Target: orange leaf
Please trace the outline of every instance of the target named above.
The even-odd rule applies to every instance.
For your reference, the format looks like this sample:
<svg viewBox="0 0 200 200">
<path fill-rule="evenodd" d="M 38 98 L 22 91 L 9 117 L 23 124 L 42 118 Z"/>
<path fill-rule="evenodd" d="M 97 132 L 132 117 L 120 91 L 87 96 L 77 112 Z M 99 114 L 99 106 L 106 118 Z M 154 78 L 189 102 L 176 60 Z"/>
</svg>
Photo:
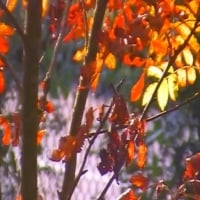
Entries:
<svg viewBox="0 0 200 200">
<path fill-rule="evenodd" d="M 148 178 L 144 176 L 140 173 L 137 174 L 132 176 L 130 180 L 131 183 L 135 186 L 142 189 L 142 190 L 146 190 L 148 186 L 148 182 L 149 182 Z"/>
<path fill-rule="evenodd" d="M 135 194 L 133 190 L 127 190 L 129 191 L 125 191 L 125 193 L 121 194 L 119 198 L 117 199 L 120 200 L 139 200 L 139 199 Z"/>
<path fill-rule="evenodd" d="M 134 84 L 131 90 L 131 95 L 130 100 L 133 102 L 139 100 L 140 96 L 141 97 L 143 90 L 145 82 L 145 73 L 143 72 L 140 77 L 138 81 L 137 81 L 135 85 Z"/>
<path fill-rule="evenodd" d="M 123 60 L 124 64 L 131 66 L 140 67 L 142 67 L 146 61 L 147 60 L 139 57 L 135 57 L 131 58 L 131 55 L 127 54 L 125 56 L 124 54 Z"/>
<path fill-rule="evenodd" d="M 3 128 L 3 132 L 2 143 L 4 145 L 9 145 L 11 141 L 11 127 L 8 121 L 7 120 L 2 124 Z"/>
<path fill-rule="evenodd" d="M 140 145 L 139 143 L 138 150 L 138 158 L 137 163 L 139 168 L 143 168 L 146 162 L 147 147 L 146 147 L 145 143 L 141 143 Z"/>
<path fill-rule="evenodd" d="M 17 2 L 17 0 L 7 0 L 6 5 L 7 9 L 11 12 L 13 11 L 16 6 Z"/>
<path fill-rule="evenodd" d="M 37 144 L 41 144 L 41 142 L 46 132 L 46 131 L 44 128 L 43 130 L 39 130 L 37 133 Z"/>
<path fill-rule="evenodd" d="M 45 17 L 48 11 L 49 7 L 49 0 L 42 0 L 42 16 Z"/>
<path fill-rule="evenodd" d="M 126 165 L 129 165 L 132 160 L 133 160 L 135 152 L 135 145 L 134 141 L 130 140 L 131 141 L 128 141 L 127 151 L 126 160 Z"/>
<path fill-rule="evenodd" d="M 59 149 L 53 149 L 52 151 L 49 159 L 53 161 L 54 161 L 58 162 L 59 161 L 63 158 L 65 154 L 63 153 L 65 152 Z"/>
<path fill-rule="evenodd" d="M 0 23 L 0 36 L 9 36 L 13 35 L 15 31 L 14 30 L 12 27 L 4 23 Z"/>
<path fill-rule="evenodd" d="M 5 88 L 5 80 L 4 75 L 2 71 L 0 71 L 0 94 L 2 94 L 4 92 Z"/>
<path fill-rule="evenodd" d="M 8 52 L 9 48 L 8 42 L 6 38 L 2 37 L 0 37 L 0 53 L 4 53 L 3 54 Z"/>
<path fill-rule="evenodd" d="M 46 101 L 45 108 L 45 110 L 49 113 L 53 112 L 55 110 L 53 105 L 52 102 L 48 101 Z"/>
</svg>

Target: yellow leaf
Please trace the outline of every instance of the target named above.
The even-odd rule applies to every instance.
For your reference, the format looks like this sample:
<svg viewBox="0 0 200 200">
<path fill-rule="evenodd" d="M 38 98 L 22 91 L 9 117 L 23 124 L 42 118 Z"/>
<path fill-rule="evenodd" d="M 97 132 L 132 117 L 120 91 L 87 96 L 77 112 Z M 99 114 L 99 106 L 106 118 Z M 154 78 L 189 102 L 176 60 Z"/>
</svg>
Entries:
<svg viewBox="0 0 200 200">
<path fill-rule="evenodd" d="M 168 86 L 168 84 L 166 78 L 164 79 L 163 80 L 159 88 L 158 89 L 157 94 L 157 98 L 158 104 L 162 112 L 164 110 L 167 104 L 169 95 Z"/>
<path fill-rule="evenodd" d="M 182 51 L 184 60 L 187 65 L 192 66 L 193 64 L 193 60 L 194 62 L 193 57 L 193 55 L 190 49 L 188 48 L 186 48 Z"/>
<path fill-rule="evenodd" d="M 7 9 L 11 12 L 13 11 L 16 6 L 17 2 L 17 0 L 7 0 L 6 5 Z"/>
<path fill-rule="evenodd" d="M 147 70 L 147 76 L 150 77 L 154 77 L 159 79 L 162 75 L 162 70 L 158 67 L 154 66 L 150 66 Z"/>
<path fill-rule="evenodd" d="M 116 61 L 115 56 L 111 53 L 109 53 L 106 57 L 104 62 L 106 66 L 110 69 L 115 69 L 116 65 Z"/>
<path fill-rule="evenodd" d="M 187 78 L 186 69 L 183 68 L 179 68 L 176 72 L 177 73 L 177 77 L 178 85 L 181 87 L 185 87 L 187 83 Z"/>
<path fill-rule="evenodd" d="M 157 82 L 153 82 L 155 83 L 151 83 L 146 89 L 143 96 L 142 102 L 142 106 L 145 106 L 150 100 L 154 91 L 157 84 Z"/>
<path fill-rule="evenodd" d="M 14 34 L 14 29 L 8 25 L 7 25 L 4 23 L 0 23 L 0 36 L 9 36 Z"/>
<path fill-rule="evenodd" d="M 170 74 L 167 78 L 168 83 L 169 97 L 172 99 L 170 100 L 176 101 L 176 100 L 178 93 L 178 89 L 179 89 L 177 81 L 177 74 Z"/>
<path fill-rule="evenodd" d="M 187 80 L 190 85 L 194 84 L 194 83 L 196 80 L 196 72 L 194 68 L 195 67 L 189 67 L 185 70 L 187 70 Z"/>
<path fill-rule="evenodd" d="M 86 54 L 86 49 L 84 48 L 80 50 L 77 50 L 73 57 L 73 60 L 79 62 L 83 60 Z"/>
<path fill-rule="evenodd" d="M 42 0 L 42 17 L 46 16 L 47 13 L 49 8 L 49 0 Z"/>
</svg>

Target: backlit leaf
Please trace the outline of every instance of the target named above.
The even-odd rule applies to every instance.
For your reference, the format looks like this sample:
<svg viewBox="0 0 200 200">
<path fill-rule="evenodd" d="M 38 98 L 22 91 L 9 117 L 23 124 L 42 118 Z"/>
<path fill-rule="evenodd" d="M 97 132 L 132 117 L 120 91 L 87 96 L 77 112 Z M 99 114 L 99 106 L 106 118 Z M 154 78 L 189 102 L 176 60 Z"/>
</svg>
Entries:
<svg viewBox="0 0 200 200">
<path fill-rule="evenodd" d="M 178 95 L 178 91 L 179 89 L 177 81 L 177 75 L 175 74 L 170 74 L 167 78 L 168 84 L 169 94 L 169 98 L 170 96 L 171 100 L 176 101 L 176 99 Z"/>
<path fill-rule="evenodd" d="M 142 106 L 144 106 L 149 102 L 156 87 L 157 83 L 158 82 L 153 82 L 155 83 L 151 83 L 146 89 L 143 96 L 142 102 Z"/>
<path fill-rule="evenodd" d="M 186 165 L 184 174 L 184 178 L 185 180 L 192 179 L 196 177 L 200 171 L 200 153 L 197 153 L 192 156 L 187 158 L 186 157 L 185 163 L 186 161 Z"/>
<path fill-rule="evenodd" d="M 10 124 L 7 120 L 2 124 L 3 128 L 3 132 L 2 143 L 4 145 L 9 145 L 11 141 L 11 128 Z"/>
<path fill-rule="evenodd" d="M 18 0 L 7 0 L 6 5 L 7 9 L 11 12 L 13 11 L 16 6 Z"/>
<path fill-rule="evenodd" d="M 41 144 L 43 138 L 46 133 L 46 129 L 42 129 L 44 130 L 39 130 L 37 133 L 37 143 L 38 145 Z"/>
<path fill-rule="evenodd" d="M 146 190 L 148 186 L 148 182 L 149 182 L 148 178 L 143 175 L 140 173 L 137 174 L 132 176 L 130 180 L 131 183 L 135 186 L 142 189 L 142 190 Z"/>
<path fill-rule="evenodd" d="M 140 77 L 136 83 L 136 84 L 133 85 L 131 89 L 131 93 L 130 100 L 133 102 L 139 100 L 142 94 L 145 82 L 145 73 L 143 72 Z"/>
<path fill-rule="evenodd" d="M 4 53 L 3 54 L 8 52 L 9 48 L 9 45 L 7 39 L 3 37 L 0 37 L 0 53 Z"/>
<path fill-rule="evenodd" d="M 162 71 L 161 69 L 155 66 L 150 66 L 149 68 L 148 66 L 147 72 L 147 76 L 150 77 L 154 77 L 158 79 L 160 79 L 160 77 L 161 77 L 163 72 Z"/>
<path fill-rule="evenodd" d="M 193 57 L 193 55 L 190 49 L 188 48 L 186 48 L 182 51 L 184 60 L 187 65 L 192 66 L 193 64 L 193 60 L 194 62 Z"/>
<path fill-rule="evenodd" d="M 47 13 L 49 8 L 49 2 L 51 1 L 47 0 L 42 0 L 42 17 L 46 16 Z"/>
<path fill-rule="evenodd" d="M 5 80 L 4 75 L 2 71 L 0 71 L 0 94 L 2 94 L 5 90 Z"/>
<path fill-rule="evenodd" d="M 130 140 L 129 142 L 128 140 L 127 150 L 126 161 L 126 165 L 129 165 L 133 159 L 134 158 L 135 150 L 135 145 L 134 141 Z"/>
<path fill-rule="evenodd" d="M 166 78 L 164 79 L 163 80 L 159 88 L 158 87 L 157 96 L 157 101 L 159 106 L 162 112 L 164 110 L 166 106 L 168 101 L 169 93 L 167 80 Z"/>
<path fill-rule="evenodd" d="M 115 56 L 111 53 L 109 53 L 106 57 L 104 61 L 105 65 L 110 69 L 115 69 L 116 65 L 116 60 Z"/>
<path fill-rule="evenodd" d="M 0 23 L 0 36 L 9 36 L 13 35 L 15 31 L 14 30 L 12 27 L 4 23 Z"/>
<path fill-rule="evenodd" d="M 175 72 L 177 73 L 177 77 L 178 85 L 181 87 L 185 87 L 187 83 L 187 76 L 186 69 L 184 68 L 180 68 Z"/>
<path fill-rule="evenodd" d="M 79 62 L 83 60 L 86 54 L 86 50 L 84 47 L 83 49 L 77 50 L 75 54 L 73 56 L 73 60 Z"/>
<path fill-rule="evenodd" d="M 147 148 L 145 144 L 146 143 L 141 143 L 140 145 L 139 143 L 138 149 L 138 153 L 137 164 L 139 168 L 143 168 L 145 166 L 147 153 Z"/>
<path fill-rule="evenodd" d="M 194 84 L 194 83 L 196 80 L 196 71 L 194 67 L 189 67 L 186 69 L 187 73 L 187 80 L 190 85 Z"/>
</svg>

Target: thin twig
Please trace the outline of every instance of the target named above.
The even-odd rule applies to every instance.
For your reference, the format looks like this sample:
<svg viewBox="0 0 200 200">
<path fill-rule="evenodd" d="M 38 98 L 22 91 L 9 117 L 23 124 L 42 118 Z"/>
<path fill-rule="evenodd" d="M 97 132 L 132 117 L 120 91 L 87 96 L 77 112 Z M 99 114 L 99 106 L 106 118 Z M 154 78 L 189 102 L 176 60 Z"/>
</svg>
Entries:
<svg viewBox="0 0 200 200">
<path fill-rule="evenodd" d="M 188 43 L 190 39 L 194 33 L 198 25 L 198 19 L 195 23 L 195 24 L 190 33 L 182 45 L 180 45 L 176 51 L 175 51 L 173 56 L 171 57 L 170 58 L 168 64 L 163 72 L 163 73 L 157 84 L 149 101 L 144 108 L 141 116 L 141 121 L 146 115 L 147 111 L 148 111 L 155 96 L 160 86 L 168 71 L 171 65 L 172 65 L 179 54 L 185 47 Z"/>
<path fill-rule="evenodd" d="M 110 106 L 101 122 L 99 127 L 93 136 L 93 137 L 90 141 L 89 145 L 86 151 L 85 152 L 84 158 L 80 168 L 79 171 L 79 172 L 74 182 L 72 189 L 70 193 L 69 198 L 70 199 L 79 181 L 81 177 L 84 173 L 82 173 L 86 170 L 84 170 L 87 160 L 88 156 L 93 145 L 96 139 L 101 132 L 101 131 L 105 124 L 111 112 L 113 105 L 114 102 L 112 101 Z"/>
<path fill-rule="evenodd" d="M 115 174 L 113 174 L 107 183 L 105 187 L 102 192 L 97 199 L 98 200 L 103 200 L 105 196 L 105 195 L 112 183 L 116 177 Z"/>
<path fill-rule="evenodd" d="M 173 107 L 165 111 L 159 113 L 146 119 L 146 121 L 151 121 L 162 116 L 172 112 L 179 109 L 180 108 L 192 101 L 198 98 L 199 96 L 200 98 L 200 92 L 196 92 L 193 96 L 188 98 L 184 101 L 181 103 L 177 105 L 176 105 Z"/>
<path fill-rule="evenodd" d="M 60 28 L 59 34 L 54 47 L 53 50 L 52 57 L 49 67 L 48 72 L 46 74 L 46 80 L 47 78 L 49 79 L 51 78 L 53 71 L 54 71 L 56 58 L 60 47 L 65 33 L 66 25 L 66 20 L 69 10 L 69 8 L 72 2 L 72 0 L 65 0 L 66 4 L 64 9 L 62 18 Z"/>
<path fill-rule="evenodd" d="M 0 6 L 5 12 L 11 21 L 15 28 L 19 34 L 23 42 L 25 42 L 25 36 L 22 29 L 16 19 L 12 14 L 7 8 L 6 6 L 2 1 L 2 0 L 0 2 Z"/>
</svg>

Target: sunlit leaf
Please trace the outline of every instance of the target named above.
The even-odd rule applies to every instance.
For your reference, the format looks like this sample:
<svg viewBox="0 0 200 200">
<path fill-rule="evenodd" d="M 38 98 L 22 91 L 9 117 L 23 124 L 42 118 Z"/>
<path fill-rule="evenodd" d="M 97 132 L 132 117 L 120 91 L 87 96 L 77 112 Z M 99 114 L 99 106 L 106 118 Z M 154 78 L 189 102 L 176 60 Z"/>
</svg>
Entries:
<svg viewBox="0 0 200 200">
<path fill-rule="evenodd" d="M 167 104 L 169 95 L 168 86 L 167 80 L 168 79 L 164 78 L 159 88 L 158 87 L 157 96 L 157 101 L 159 106 L 162 112 L 164 110 Z"/>
<path fill-rule="evenodd" d="M 197 77 L 196 72 L 196 71 L 194 67 L 189 67 L 186 69 L 187 73 L 187 80 L 190 85 L 194 84 L 195 80 L 196 82 L 196 75 Z"/>
<path fill-rule="evenodd" d="M 157 83 L 158 82 L 153 82 L 155 83 L 151 83 L 146 89 L 143 96 L 142 102 L 142 106 L 144 106 L 149 102 L 152 97 L 152 95 L 156 87 Z"/>
<path fill-rule="evenodd" d="M 4 23 L 0 23 L 0 36 L 9 36 L 13 35 L 15 31 L 14 30 L 12 27 Z"/>
<path fill-rule="evenodd" d="M 176 71 L 178 84 L 180 87 L 185 87 L 187 83 L 187 76 L 186 69 L 184 68 L 180 68 Z"/>
<path fill-rule="evenodd" d="M 45 105 L 45 109 L 44 107 L 45 111 L 47 111 L 49 113 L 53 112 L 55 110 L 54 106 L 51 101 L 46 101 Z"/>
<path fill-rule="evenodd" d="M 188 48 L 186 48 L 182 51 L 184 60 L 187 65 L 192 66 L 193 64 L 194 58 L 193 60 L 193 55 L 190 49 Z"/>
<path fill-rule="evenodd" d="M 9 48 L 9 45 L 7 39 L 3 37 L 0 37 L 0 53 L 4 53 L 3 54 L 8 52 Z"/>
<path fill-rule="evenodd" d="M 135 145 L 134 141 L 130 140 L 129 142 L 128 140 L 127 150 L 126 161 L 126 165 L 129 165 L 133 159 L 134 158 L 135 150 Z"/>
<path fill-rule="evenodd" d="M 7 0 L 6 5 L 7 8 L 11 13 L 15 8 L 18 0 Z"/>
<path fill-rule="evenodd" d="M 167 76 L 168 86 L 169 92 L 169 96 L 171 100 L 176 101 L 178 94 L 179 87 L 178 86 L 177 79 L 177 75 L 175 74 L 171 74 Z"/>
<path fill-rule="evenodd" d="M 159 67 L 154 66 L 150 66 L 149 68 L 148 66 L 147 72 L 147 76 L 150 77 L 154 77 L 158 79 L 160 79 L 160 77 L 161 77 L 163 72 L 162 71 Z"/>
<path fill-rule="evenodd" d="M 105 65 L 110 69 L 115 69 L 116 65 L 116 60 L 115 56 L 111 53 L 109 53 L 106 57 L 104 61 Z"/>
<path fill-rule="evenodd" d="M 141 143 L 138 147 L 138 153 L 137 164 L 139 168 L 143 168 L 145 166 L 147 153 L 147 145 L 146 147 L 145 143 Z"/>
<path fill-rule="evenodd" d="M 130 100 L 134 102 L 135 101 L 139 100 L 142 94 L 145 82 L 145 73 L 143 72 L 136 83 L 132 86 L 131 91 Z"/>
<path fill-rule="evenodd" d="M 73 56 L 73 60 L 79 62 L 83 60 L 86 54 L 86 48 L 82 48 L 84 49 L 77 50 L 75 54 Z"/>
<path fill-rule="evenodd" d="M 2 71 L 0 71 L 0 94 L 2 94 L 5 90 L 5 79 L 4 75 Z"/>
<path fill-rule="evenodd" d="M 116 199 L 118 200 L 139 200 L 139 199 L 134 192 L 135 191 L 128 189 L 130 190 L 125 191 L 124 193 L 120 195 L 121 196 Z"/>
<path fill-rule="evenodd" d="M 46 16 L 47 13 L 49 8 L 49 2 L 51 1 L 47 0 L 42 0 L 42 15 L 43 17 Z"/>
<path fill-rule="evenodd" d="M 11 127 L 9 122 L 7 121 L 5 121 L 2 126 L 3 126 L 3 131 L 2 144 L 5 145 L 9 145 L 11 141 Z"/>
<path fill-rule="evenodd" d="M 146 190 L 148 186 L 148 183 L 149 181 L 147 177 L 140 173 L 133 175 L 130 180 L 131 183 L 135 186 L 142 189 L 142 190 Z"/>
<path fill-rule="evenodd" d="M 195 154 L 190 157 L 186 158 L 185 162 L 186 164 L 184 175 L 184 179 L 186 180 L 195 178 L 198 174 L 200 171 L 200 153 L 197 153 Z"/>
</svg>

